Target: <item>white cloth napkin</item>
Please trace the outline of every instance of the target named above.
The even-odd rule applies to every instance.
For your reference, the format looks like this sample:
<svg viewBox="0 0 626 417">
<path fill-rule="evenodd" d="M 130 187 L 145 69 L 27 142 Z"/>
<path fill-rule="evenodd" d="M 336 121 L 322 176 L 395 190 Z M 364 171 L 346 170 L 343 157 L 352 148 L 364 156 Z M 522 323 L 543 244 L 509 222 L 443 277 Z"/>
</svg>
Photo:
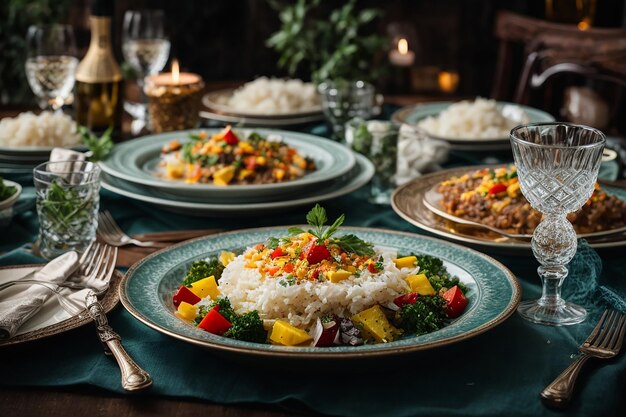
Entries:
<svg viewBox="0 0 626 417">
<path fill-rule="evenodd" d="M 443 141 L 431 139 L 420 133 L 409 125 L 403 124 L 400 129 L 400 133 L 398 139 L 398 155 L 396 177 L 396 184 L 401 185 L 425 173 L 435 171 L 441 169 L 440 164 L 446 161 L 449 153 L 449 144 Z"/>
<path fill-rule="evenodd" d="M 44 287 L 39 285 L 24 285 L 26 289 L 6 299 L 2 299 L 2 295 L 0 292 L 0 339 L 6 339 L 14 336 L 20 326 L 39 311 L 47 299 L 51 296 L 52 292 Z M 56 258 L 47 264 L 40 270 L 35 273 L 32 279 L 48 281 L 57 284 L 64 282 L 78 267 L 78 254 L 74 251 L 70 251 Z"/>
</svg>

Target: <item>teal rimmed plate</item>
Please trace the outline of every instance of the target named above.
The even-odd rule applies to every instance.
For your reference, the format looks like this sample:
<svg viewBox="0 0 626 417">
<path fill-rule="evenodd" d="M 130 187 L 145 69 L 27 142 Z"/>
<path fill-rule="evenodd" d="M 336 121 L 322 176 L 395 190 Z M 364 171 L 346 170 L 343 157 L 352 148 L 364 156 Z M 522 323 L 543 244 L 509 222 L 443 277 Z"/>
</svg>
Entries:
<svg viewBox="0 0 626 417">
<path fill-rule="evenodd" d="M 178 196 L 210 199 L 211 202 L 250 202 L 269 201 L 290 192 L 314 189 L 318 185 L 329 182 L 349 172 L 355 164 L 355 156 L 351 150 L 336 142 L 309 134 L 271 129 L 236 129 L 236 131 L 254 131 L 265 137 L 278 137 L 303 155 L 312 158 L 316 165 L 316 170 L 294 180 L 280 183 L 218 186 L 211 184 L 189 184 L 184 181 L 168 180 L 159 176 L 159 163 L 161 148 L 172 140 L 177 139 L 184 143 L 190 140 L 189 133 L 206 132 L 210 135 L 218 132 L 222 129 L 209 128 L 150 135 L 116 145 L 111 153 L 100 165 L 104 172 L 114 177 L 136 184 L 167 192 Z"/>
<path fill-rule="evenodd" d="M 269 237 L 286 235 L 288 226 L 243 230 L 209 236 L 185 242 L 154 253 L 130 268 L 120 291 L 120 299 L 125 308 L 137 319 L 153 329 L 180 340 L 221 352 L 252 356 L 297 359 L 330 359 L 363 358 L 392 355 L 429 349 L 462 341 L 491 329 L 506 320 L 515 310 L 521 295 L 521 289 L 514 275 L 504 266 L 490 257 L 470 249 L 435 239 L 404 232 L 377 229 L 345 227 L 342 233 L 352 233 L 379 246 L 394 248 L 401 252 L 418 252 L 435 256 L 443 259 L 449 271 L 460 278 L 469 288 L 469 304 L 465 313 L 446 327 L 435 332 L 419 336 L 410 336 L 385 344 L 371 344 L 355 347 L 340 346 L 328 348 L 276 346 L 239 341 L 211 334 L 195 327 L 175 316 L 172 296 L 193 261 L 218 254 L 222 250 L 235 250 L 240 252 L 245 248 L 264 241 Z"/>
</svg>

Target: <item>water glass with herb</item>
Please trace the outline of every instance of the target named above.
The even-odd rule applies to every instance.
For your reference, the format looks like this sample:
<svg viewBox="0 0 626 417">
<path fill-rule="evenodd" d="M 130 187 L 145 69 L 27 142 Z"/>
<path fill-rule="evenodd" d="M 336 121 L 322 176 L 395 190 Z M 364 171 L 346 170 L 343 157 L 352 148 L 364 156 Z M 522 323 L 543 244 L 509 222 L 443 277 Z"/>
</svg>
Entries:
<svg viewBox="0 0 626 417">
<path fill-rule="evenodd" d="M 355 118 L 347 123 L 345 137 L 346 143 L 351 149 L 368 157 L 375 167 L 375 173 L 370 184 L 370 202 L 377 204 L 389 204 L 392 193 L 396 186 L 396 178 L 398 159 L 398 147 L 399 125 L 393 122 L 376 120 L 367 121 L 359 118 Z"/>
<path fill-rule="evenodd" d="M 70 250 L 82 251 L 95 239 L 97 226 L 97 215 L 99 208 L 100 174 L 100 168 L 92 162 L 80 161 L 65 161 L 46 162 L 35 167 L 33 173 L 36 192 L 36 205 L 40 224 L 39 241 L 40 253 L 46 258 L 50 259 Z"/>
</svg>

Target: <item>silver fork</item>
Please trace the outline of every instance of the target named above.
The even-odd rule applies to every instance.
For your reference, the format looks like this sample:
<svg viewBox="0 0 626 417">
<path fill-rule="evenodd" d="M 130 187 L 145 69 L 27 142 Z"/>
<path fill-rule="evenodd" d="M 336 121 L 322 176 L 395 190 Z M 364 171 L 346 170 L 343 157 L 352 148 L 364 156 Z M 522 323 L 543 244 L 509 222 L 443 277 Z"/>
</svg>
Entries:
<svg viewBox="0 0 626 417">
<path fill-rule="evenodd" d="M 168 246 L 168 244 L 163 242 L 142 241 L 132 238 L 122 231 L 117 224 L 108 210 L 98 213 L 98 226 L 97 233 L 103 241 L 113 246 L 117 247 L 129 245 L 133 245 L 141 247 L 153 247 L 160 248 Z"/>
<path fill-rule="evenodd" d="M 541 392 L 541 397 L 546 405 L 554 407 L 563 407 L 568 403 L 572 395 L 575 383 L 580 370 L 585 362 L 591 357 L 602 359 L 608 359 L 617 355 L 621 348 L 626 327 L 626 316 L 615 311 L 610 311 L 606 310 L 603 314 L 599 322 L 592 332 L 579 349 L 582 354 L 549 385 Z"/>
<path fill-rule="evenodd" d="M 39 285 L 44 287 L 53 292 L 62 308 L 72 316 L 80 314 L 85 308 L 82 304 L 78 306 L 74 304 L 62 294 L 62 290 L 66 288 L 78 290 L 88 288 L 92 289 L 97 296 L 101 294 L 108 288 L 108 284 L 97 288 L 94 287 L 94 280 L 99 280 L 101 281 L 110 279 L 114 269 L 117 256 L 117 248 L 95 242 L 92 242 L 82 254 L 78 262 L 79 266 L 77 271 L 64 282 L 60 283 L 31 279 L 21 279 L 5 282 L 0 285 L 0 291 L 15 285 Z"/>
</svg>

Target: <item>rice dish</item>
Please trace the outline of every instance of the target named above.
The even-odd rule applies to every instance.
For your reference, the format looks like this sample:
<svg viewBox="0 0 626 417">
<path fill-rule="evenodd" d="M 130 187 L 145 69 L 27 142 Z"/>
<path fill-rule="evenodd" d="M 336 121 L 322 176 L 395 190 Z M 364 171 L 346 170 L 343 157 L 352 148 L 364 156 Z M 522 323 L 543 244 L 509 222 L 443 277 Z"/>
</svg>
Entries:
<svg viewBox="0 0 626 417">
<path fill-rule="evenodd" d="M 529 122 L 528 116 L 518 106 L 505 106 L 501 111 L 497 106 L 495 100 L 476 98 L 476 101 L 461 101 L 451 105 L 436 116 L 430 116 L 418 122 L 417 126 L 431 135 L 443 138 L 466 139 L 506 138 L 512 128 Z"/>
<path fill-rule="evenodd" d="M 45 111 L 40 114 L 36 115 L 31 112 L 21 113 L 17 118 L 5 118 L 0 121 L 0 146 L 13 148 L 28 147 L 71 147 L 81 144 L 81 137 L 77 132 L 77 127 L 75 122 L 67 115 L 60 113 L 54 113 Z"/>
<path fill-rule="evenodd" d="M 245 84 L 234 92 L 231 96 L 222 100 L 220 104 L 226 105 L 234 111 L 263 114 L 276 114 L 319 110 L 320 104 L 320 99 L 315 87 L 312 83 L 306 83 L 298 79 L 290 79 L 286 80 L 273 78 L 261 77 L 253 81 Z"/>
</svg>

